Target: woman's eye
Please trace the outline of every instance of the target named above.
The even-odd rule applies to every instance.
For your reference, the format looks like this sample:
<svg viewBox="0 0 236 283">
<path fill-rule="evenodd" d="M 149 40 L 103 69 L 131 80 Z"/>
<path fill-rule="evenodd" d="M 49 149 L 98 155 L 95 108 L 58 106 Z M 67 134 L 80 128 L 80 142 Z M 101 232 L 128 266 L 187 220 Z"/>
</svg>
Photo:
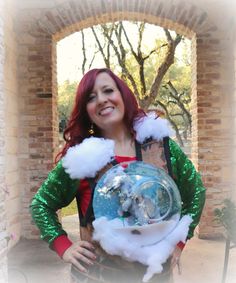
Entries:
<svg viewBox="0 0 236 283">
<path fill-rule="evenodd" d="M 92 94 L 91 93 L 88 97 L 88 100 L 87 101 L 89 102 L 95 99 L 96 95 Z"/>
<path fill-rule="evenodd" d="M 113 89 L 107 88 L 109 89 L 105 89 L 104 92 L 104 93 L 109 94 L 113 92 Z"/>
</svg>

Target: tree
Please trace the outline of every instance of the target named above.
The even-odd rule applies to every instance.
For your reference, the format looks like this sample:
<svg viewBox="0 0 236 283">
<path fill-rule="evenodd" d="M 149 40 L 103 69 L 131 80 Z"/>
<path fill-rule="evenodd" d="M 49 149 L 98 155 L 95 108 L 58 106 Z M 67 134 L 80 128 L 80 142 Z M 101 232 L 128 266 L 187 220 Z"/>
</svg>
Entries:
<svg viewBox="0 0 236 283">
<path fill-rule="evenodd" d="M 107 47 L 107 57 L 104 52 L 104 45 L 103 47 L 98 39 L 99 38 L 93 26 L 92 29 L 98 48 L 102 55 L 105 63 L 107 67 L 111 66 L 108 63 L 110 56 L 110 46 L 112 47 L 121 70 L 122 78 L 126 80 L 132 88 L 138 100 L 141 107 L 146 110 L 153 102 L 158 94 L 163 78 L 170 67 L 174 62 L 175 51 L 183 36 L 176 34 L 174 37 L 168 29 L 164 29 L 166 41 L 160 40 L 156 40 L 155 46 L 150 50 L 143 51 L 143 37 L 146 23 L 142 22 L 133 23 L 137 26 L 138 33 L 137 34 L 137 46 L 133 46 L 123 22 L 117 22 L 115 23 L 101 25 L 102 33 L 104 37 L 104 41 Z M 162 53 L 162 59 L 155 67 L 153 79 L 150 85 L 147 85 L 145 77 L 146 77 L 145 66 L 146 61 L 155 55 Z M 131 55 L 136 63 L 136 72 L 131 72 L 128 62 Z M 138 88 L 137 80 L 140 83 Z M 163 47 L 166 50 L 163 52 Z"/>
<path fill-rule="evenodd" d="M 61 85 L 59 85 L 58 90 L 58 103 L 59 121 L 60 121 L 59 125 L 60 131 L 64 131 L 63 130 L 65 127 L 69 116 L 71 112 L 73 106 L 74 100 L 77 84 L 77 82 L 72 82 L 71 84 L 69 80 L 67 80 Z"/>
<path fill-rule="evenodd" d="M 164 110 L 166 118 L 169 120 L 176 132 L 177 139 L 182 146 L 183 140 L 180 131 L 183 131 L 183 135 L 186 139 L 187 133 L 191 131 L 191 116 L 189 112 L 190 90 L 189 77 L 188 80 L 188 86 L 184 85 L 180 87 L 181 91 L 180 94 L 170 80 L 163 84 L 164 78 L 168 73 L 173 75 L 173 71 L 170 73 L 169 71 L 174 62 L 176 48 L 182 39 L 181 35 L 175 34 L 164 28 L 165 39 L 161 38 L 156 39 L 154 47 L 144 50 L 143 38 L 145 30 L 145 23 L 134 23 L 137 28 L 137 42 L 136 46 L 132 43 L 127 31 L 123 22 L 114 23 L 101 25 L 98 30 L 92 27 L 93 34 L 95 38 L 99 52 L 101 52 L 105 65 L 110 68 L 111 48 L 112 47 L 118 63 L 121 68 L 121 76 L 133 90 L 138 100 L 141 107 L 146 110 L 153 106 L 159 105 Z M 96 34 L 102 32 L 104 45 L 102 46 L 101 41 L 97 38 L 102 38 Z M 178 78 L 178 73 L 175 69 L 175 74 L 174 79 Z M 189 73 L 185 72 L 185 78 Z M 189 57 L 185 56 L 185 60 Z M 180 68 L 174 68 L 179 70 Z"/>
<path fill-rule="evenodd" d="M 191 119 L 190 108 L 191 96 L 190 94 L 191 90 L 190 79 L 191 66 L 187 65 L 180 65 L 175 64 L 171 68 L 167 73 L 162 81 L 162 85 L 160 89 L 160 94 L 156 99 L 154 103 L 155 106 L 160 106 L 164 111 L 168 119 L 172 125 L 176 132 L 176 136 L 180 144 L 183 145 L 183 144 L 191 134 Z"/>
<path fill-rule="evenodd" d="M 177 136 L 181 143 L 181 135 L 180 131 L 190 131 L 191 125 L 191 117 L 189 113 L 190 90 L 190 86 L 187 67 L 174 65 L 175 59 L 175 52 L 177 47 L 183 38 L 182 36 L 166 29 L 162 29 L 163 36 L 159 36 L 160 32 L 160 28 L 156 27 L 156 31 L 154 31 L 157 35 L 155 40 L 152 45 L 146 44 L 147 40 L 146 32 L 148 23 L 140 22 L 121 22 L 109 23 L 91 27 L 90 29 L 81 31 L 81 36 L 83 56 L 81 69 L 83 73 L 92 67 L 95 57 L 100 56 L 104 62 L 105 67 L 112 69 L 122 77 L 134 92 L 141 107 L 145 110 L 158 106 L 162 108 L 176 131 Z M 94 38 L 95 47 L 91 53 L 91 48 L 86 48 L 86 44 L 91 38 L 91 34 Z M 188 85 L 180 84 L 179 73 L 183 73 L 184 68 L 185 81 L 188 81 Z"/>
</svg>

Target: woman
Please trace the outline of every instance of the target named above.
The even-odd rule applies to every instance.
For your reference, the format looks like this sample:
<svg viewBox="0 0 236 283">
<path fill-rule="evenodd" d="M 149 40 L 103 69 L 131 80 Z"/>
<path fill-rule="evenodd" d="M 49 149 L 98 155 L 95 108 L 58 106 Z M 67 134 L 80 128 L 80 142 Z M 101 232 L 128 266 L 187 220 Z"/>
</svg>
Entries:
<svg viewBox="0 0 236 283">
<path fill-rule="evenodd" d="M 182 215 L 190 215 L 192 220 L 187 237 L 189 239 L 193 236 L 193 232 L 199 221 L 205 200 L 205 191 L 199 175 L 195 170 L 192 164 L 174 141 L 168 138 L 170 132 L 166 120 L 146 115 L 143 110 L 139 108 L 136 99 L 128 86 L 108 69 L 93 69 L 84 75 L 78 87 L 75 103 L 68 125 L 64 133 L 66 144 L 58 157 L 59 161 L 40 188 L 34 197 L 31 206 L 32 216 L 40 230 L 42 236 L 64 261 L 72 263 L 72 275 L 74 282 L 141 282 L 145 267 L 137 262 L 131 263 L 116 256 L 109 256 L 92 238 L 93 228 L 92 223 L 94 219 L 92 203 L 92 189 L 100 176 L 112 166 L 112 162 L 118 163 L 126 161 L 142 160 L 163 169 L 172 176 L 178 187 L 182 200 Z M 66 206 L 76 197 L 78 202 L 81 230 L 81 240 L 74 243 L 70 241 L 58 220 L 56 210 Z M 172 268 L 179 260 L 184 244 L 181 240 L 176 246 L 172 254 L 166 262 L 162 273 L 154 276 L 151 282 L 169 282 Z"/>
</svg>

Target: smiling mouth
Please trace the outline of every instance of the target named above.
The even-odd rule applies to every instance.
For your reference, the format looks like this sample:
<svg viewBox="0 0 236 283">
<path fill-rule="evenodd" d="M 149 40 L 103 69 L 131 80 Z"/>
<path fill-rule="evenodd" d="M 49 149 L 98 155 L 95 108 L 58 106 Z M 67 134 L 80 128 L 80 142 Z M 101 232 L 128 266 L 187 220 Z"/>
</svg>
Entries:
<svg viewBox="0 0 236 283">
<path fill-rule="evenodd" d="M 106 107 L 102 109 L 99 111 L 99 115 L 102 116 L 110 114 L 114 109 L 114 107 L 110 106 L 108 107 Z"/>
</svg>

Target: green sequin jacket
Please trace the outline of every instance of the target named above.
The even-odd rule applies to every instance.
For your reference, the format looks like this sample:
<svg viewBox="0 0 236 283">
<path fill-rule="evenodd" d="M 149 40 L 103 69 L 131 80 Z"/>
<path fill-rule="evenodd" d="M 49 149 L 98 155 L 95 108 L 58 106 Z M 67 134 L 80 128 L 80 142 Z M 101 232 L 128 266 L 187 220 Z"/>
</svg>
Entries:
<svg viewBox="0 0 236 283">
<path fill-rule="evenodd" d="M 50 246 L 57 237 L 66 233 L 63 229 L 56 212 L 63 207 L 65 207 L 71 203 L 77 192 L 80 181 L 79 179 L 71 178 L 69 174 L 65 172 L 62 161 L 59 161 L 55 168 L 50 172 L 46 180 L 39 189 L 35 196 L 34 196 L 30 207 L 31 209 L 32 216 L 41 233 L 41 238 L 48 242 Z M 182 200 L 182 215 L 189 215 L 192 217 L 193 221 L 190 226 L 188 237 L 189 240 L 192 236 L 195 228 L 199 222 L 205 200 L 205 189 L 202 183 L 200 175 L 195 169 L 192 163 L 183 152 L 174 140 L 169 139 L 170 155 L 173 176 L 179 189 Z"/>
</svg>

